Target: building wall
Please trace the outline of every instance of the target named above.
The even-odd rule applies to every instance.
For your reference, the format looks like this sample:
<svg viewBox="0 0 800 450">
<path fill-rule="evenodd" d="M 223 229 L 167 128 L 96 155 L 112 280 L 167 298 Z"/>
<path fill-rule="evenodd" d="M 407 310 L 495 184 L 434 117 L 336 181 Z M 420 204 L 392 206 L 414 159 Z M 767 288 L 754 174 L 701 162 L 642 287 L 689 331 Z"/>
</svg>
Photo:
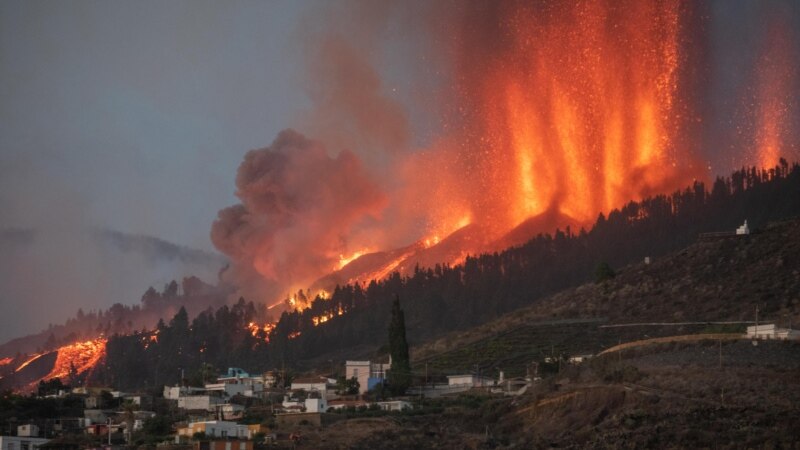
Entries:
<svg viewBox="0 0 800 450">
<path fill-rule="evenodd" d="M 48 439 L 28 437 L 8 436 L 0 436 L 0 450 L 35 450 L 48 441 Z"/>
<path fill-rule="evenodd" d="M 369 361 L 346 361 L 346 367 L 345 376 L 348 380 L 354 377 L 359 381 L 359 393 L 363 394 L 368 391 L 368 385 L 371 369 L 371 365 Z"/>
<path fill-rule="evenodd" d="M 216 397 L 206 396 L 186 396 L 178 399 L 178 407 L 181 408 L 191 410 L 204 410 L 213 411 L 216 404 L 218 404 Z"/>
<path fill-rule="evenodd" d="M 209 441 L 207 447 L 199 446 L 194 447 L 199 450 L 253 450 L 253 441 Z"/>
</svg>

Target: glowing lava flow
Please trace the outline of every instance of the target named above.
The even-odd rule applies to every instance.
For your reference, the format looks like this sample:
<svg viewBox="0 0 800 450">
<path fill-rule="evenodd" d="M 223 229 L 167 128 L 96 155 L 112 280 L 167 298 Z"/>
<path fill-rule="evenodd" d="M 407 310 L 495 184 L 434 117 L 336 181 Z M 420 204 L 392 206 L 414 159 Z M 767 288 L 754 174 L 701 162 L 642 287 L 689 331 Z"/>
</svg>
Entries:
<svg viewBox="0 0 800 450">
<path fill-rule="evenodd" d="M 373 250 L 367 249 L 362 250 L 358 251 L 349 256 L 345 257 L 344 255 L 340 255 L 338 263 L 333 269 L 334 271 L 339 270 L 343 268 L 351 262 L 366 254 L 371 252 Z"/>
<path fill-rule="evenodd" d="M 43 379 L 59 378 L 64 379 L 69 377 L 73 371 L 77 375 L 82 374 L 92 369 L 105 356 L 106 339 L 100 338 L 97 339 L 75 343 L 59 348 L 57 357 L 54 365 L 52 369 Z"/>
</svg>

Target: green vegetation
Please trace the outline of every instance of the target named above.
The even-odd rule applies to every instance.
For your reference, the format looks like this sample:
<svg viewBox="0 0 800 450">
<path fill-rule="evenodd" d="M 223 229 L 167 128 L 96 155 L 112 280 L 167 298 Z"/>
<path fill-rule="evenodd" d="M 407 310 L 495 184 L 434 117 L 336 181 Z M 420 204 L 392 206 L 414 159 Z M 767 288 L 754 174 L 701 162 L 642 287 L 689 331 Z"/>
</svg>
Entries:
<svg viewBox="0 0 800 450">
<path fill-rule="evenodd" d="M 617 275 L 607 262 L 600 262 L 595 271 L 595 283 L 602 283 L 611 279 Z"/>
</svg>

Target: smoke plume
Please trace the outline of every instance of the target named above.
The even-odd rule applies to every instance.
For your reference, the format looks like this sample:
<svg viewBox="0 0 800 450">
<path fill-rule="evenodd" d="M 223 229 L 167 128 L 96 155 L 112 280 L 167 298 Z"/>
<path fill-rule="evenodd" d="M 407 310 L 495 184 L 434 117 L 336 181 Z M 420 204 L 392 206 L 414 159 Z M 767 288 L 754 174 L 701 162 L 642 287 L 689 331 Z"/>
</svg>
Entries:
<svg viewBox="0 0 800 450">
<path fill-rule="evenodd" d="M 378 185 L 369 175 L 353 152 L 344 150 L 332 157 L 322 144 L 307 138 L 295 131 L 289 129 L 281 132 L 269 147 L 248 152 L 238 170 L 236 180 L 236 194 L 242 203 L 221 210 L 212 227 L 211 238 L 216 247 L 233 259 L 233 267 L 223 276 L 243 288 L 242 293 L 260 299 L 272 300 L 289 289 L 299 289 L 315 277 L 334 269 L 341 255 L 349 251 L 349 236 L 370 217 L 377 218 L 387 199 Z"/>
</svg>

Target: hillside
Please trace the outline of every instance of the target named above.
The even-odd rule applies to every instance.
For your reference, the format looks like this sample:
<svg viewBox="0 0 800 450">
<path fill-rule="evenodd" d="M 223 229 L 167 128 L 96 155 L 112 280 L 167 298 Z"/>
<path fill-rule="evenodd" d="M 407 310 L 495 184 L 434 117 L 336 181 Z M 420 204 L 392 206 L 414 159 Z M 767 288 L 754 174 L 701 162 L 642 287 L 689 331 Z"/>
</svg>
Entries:
<svg viewBox="0 0 800 450">
<path fill-rule="evenodd" d="M 533 361 L 542 379 L 521 396 L 512 398 L 476 392 L 440 399 L 427 399 L 412 413 L 377 417 L 355 413 L 342 426 L 302 430 L 308 446 L 319 448 L 423 448 L 436 443 L 437 448 L 792 448 L 800 444 L 798 431 L 800 392 L 800 341 L 761 341 L 756 344 L 740 337 L 747 322 L 753 321 L 757 305 L 760 323 L 797 324 L 800 312 L 800 219 L 771 223 L 752 235 L 698 240 L 685 248 L 653 260 L 650 264 L 639 263 L 620 268 L 614 278 L 598 284 L 590 283 L 555 294 L 473 329 L 451 334 L 413 349 L 413 366 L 417 379 L 441 380 L 444 375 L 477 371 L 495 378 L 502 369 L 507 377 L 523 377 Z M 614 352 L 616 344 L 639 339 L 700 333 L 703 337 L 646 345 Z M 581 364 L 546 364 L 545 358 L 600 352 L 611 347 L 611 351 Z"/>
<path fill-rule="evenodd" d="M 610 325 L 635 323 L 754 321 L 757 305 L 761 321 L 778 322 L 782 327 L 800 322 L 800 218 L 771 224 L 751 235 L 699 240 L 686 248 L 652 260 L 651 264 L 638 263 L 618 269 L 616 277 L 600 284 L 588 283 L 539 300 L 535 303 L 465 332 L 451 334 L 415 349 L 416 359 L 431 360 L 434 355 L 452 351 L 467 344 L 501 339 L 508 341 L 533 333 L 532 329 L 543 327 L 542 323 L 583 319 L 588 323 L 556 326 L 558 333 L 546 332 L 545 347 L 556 345 L 570 352 L 596 352 L 619 341 L 666 334 L 679 334 L 705 329 L 708 325 L 606 327 Z M 484 354 L 488 349 L 476 348 L 471 353 Z"/>
</svg>

